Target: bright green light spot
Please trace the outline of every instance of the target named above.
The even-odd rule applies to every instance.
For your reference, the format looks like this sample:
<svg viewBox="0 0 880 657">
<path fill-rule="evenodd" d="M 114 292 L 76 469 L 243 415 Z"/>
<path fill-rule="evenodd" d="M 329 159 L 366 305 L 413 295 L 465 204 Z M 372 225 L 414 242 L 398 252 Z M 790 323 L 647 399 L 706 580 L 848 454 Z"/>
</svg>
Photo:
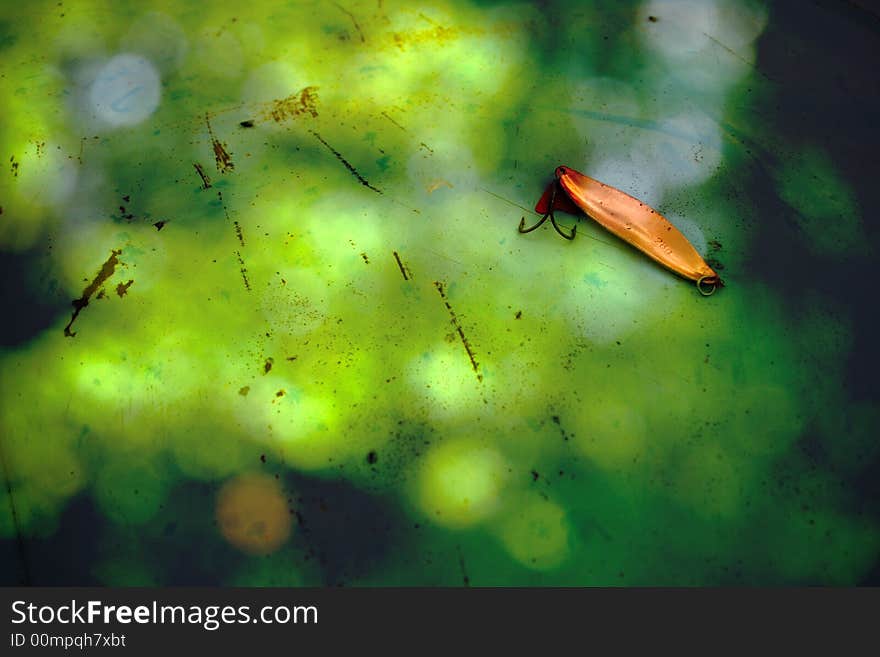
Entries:
<svg viewBox="0 0 880 657">
<path fill-rule="evenodd" d="M 470 441 L 455 441 L 438 446 L 429 453 L 422 464 L 419 479 L 419 502 L 422 509 L 433 521 L 444 526 L 460 528 L 476 524 L 491 515 L 498 505 L 504 473 L 502 459 L 495 450 Z"/>
<path fill-rule="evenodd" d="M 505 513 L 499 522 L 498 529 L 504 547 L 513 558 L 528 568 L 536 570 L 549 570 L 560 566 L 568 556 L 571 530 L 564 510 L 556 503 L 541 498 L 533 494 L 524 494 L 507 503 Z"/>
</svg>

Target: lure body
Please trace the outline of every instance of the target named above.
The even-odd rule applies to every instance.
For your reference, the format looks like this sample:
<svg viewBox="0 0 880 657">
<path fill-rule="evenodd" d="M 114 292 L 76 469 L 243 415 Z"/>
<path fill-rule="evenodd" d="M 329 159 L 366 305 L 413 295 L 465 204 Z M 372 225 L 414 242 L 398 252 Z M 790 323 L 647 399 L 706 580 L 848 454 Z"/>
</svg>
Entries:
<svg viewBox="0 0 880 657">
<path fill-rule="evenodd" d="M 638 249 L 668 269 L 685 278 L 696 282 L 701 293 L 708 294 L 723 283 L 717 273 L 709 266 L 683 234 L 657 211 L 635 198 L 617 189 L 564 166 L 559 166 L 555 172 L 555 179 L 544 193 L 534 209 L 545 216 L 557 209 L 571 213 L 583 212 L 609 231 Z"/>
</svg>

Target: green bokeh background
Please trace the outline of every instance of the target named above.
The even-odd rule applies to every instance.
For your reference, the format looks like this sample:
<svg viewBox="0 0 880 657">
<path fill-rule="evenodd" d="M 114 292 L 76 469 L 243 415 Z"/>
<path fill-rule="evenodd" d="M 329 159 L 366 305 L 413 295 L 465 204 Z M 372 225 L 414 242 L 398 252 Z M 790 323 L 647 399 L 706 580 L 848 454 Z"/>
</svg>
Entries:
<svg viewBox="0 0 880 657">
<path fill-rule="evenodd" d="M 0 514 L 3 583 L 141 585 L 840 585 L 880 582 L 875 321 L 872 282 L 877 251 L 878 17 L 859 3 L 656 0 L 645 2 L 120 2 L 65 1 L 0 4 L 0 161 L 0 247 L 3 253 L 4 313 L 0 359 L 0 453 L 5 483 Z M 727 286 L 709 299 L 586 220 L 570 244 L 547 228 L 523 236 L 515 229 L 561 163 L 634 194 L 666 214 L 721 271 Z M 225 534 L 216 505 L 224 487 L 258 478 L 284 503 L 290 535 L 255 555 Z M 72 309 L 116 249 L 120 263 L 96 289 L 65 337 Z M 244 529 L 259 542 L 267 530 L 259 517 Z M 232 167 L 215 158 L 215 145 L 229 154 Z"/>
</svg>

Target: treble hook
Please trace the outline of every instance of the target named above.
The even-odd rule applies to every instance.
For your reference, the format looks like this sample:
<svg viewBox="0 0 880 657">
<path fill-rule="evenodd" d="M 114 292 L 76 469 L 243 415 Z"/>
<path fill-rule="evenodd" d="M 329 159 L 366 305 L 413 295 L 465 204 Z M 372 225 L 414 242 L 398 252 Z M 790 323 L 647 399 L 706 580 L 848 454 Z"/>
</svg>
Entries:
<svg viewBox="0 0 880 657">
<path fill-rule="evenodd" d="M 535 224 L 528 228 L 524 228 L 526 218 L 522 217 L 518 229 L 518 233 L 528 233 L 538 228 L 549 218 L 556 232 L 564 238 L 568 240 L 573 240 L 576 234 L 577 224 L 572 229 L 570 234 L 566 234 L 560 227 L 555 220 L 553 210 L 558 182 L 552 186 L 551 196 L 548 208 L 548 212 Z"/>
</svg>

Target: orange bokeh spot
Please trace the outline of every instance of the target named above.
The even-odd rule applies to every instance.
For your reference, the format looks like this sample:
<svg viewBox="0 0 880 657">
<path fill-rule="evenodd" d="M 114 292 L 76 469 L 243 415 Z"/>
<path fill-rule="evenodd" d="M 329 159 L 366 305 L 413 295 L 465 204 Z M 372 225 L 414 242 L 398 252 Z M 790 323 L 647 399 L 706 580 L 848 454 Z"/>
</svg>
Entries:
<svg viewBox="0 0 880 657">
<path fill-rule="evenodd" d="M 272 553 L 282 545 L 290 535 L 291 527 L 291 516 L 282 488 L 276 480 L 266 475 L 251 473 L 238 476 L 224 484 L 217 497 L 216 516 L 220 532 L 233 546 L 244 552 L 254 555 L 264 555 Z"/>
</svg>

